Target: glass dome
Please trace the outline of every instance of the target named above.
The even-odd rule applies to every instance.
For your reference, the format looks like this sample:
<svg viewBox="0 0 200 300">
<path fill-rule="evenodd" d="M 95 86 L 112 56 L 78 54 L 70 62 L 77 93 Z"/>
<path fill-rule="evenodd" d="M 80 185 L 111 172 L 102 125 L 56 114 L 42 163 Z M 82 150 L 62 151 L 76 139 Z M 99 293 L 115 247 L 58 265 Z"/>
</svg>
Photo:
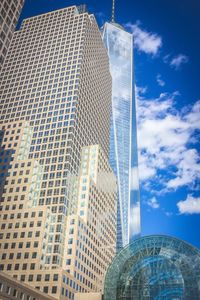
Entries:
<svg viewBox="0 0 200 300">
<path fill-rule="evenodd" d="M 192 246 L 182 241 L 172 237 L 154 235 L 140 238 L 127 246 L 117 254 L 109 268 L 106 275 L 104 289 L 104 300 L 179 300 L 200 300 L 200 251 Z"/>
</svg>

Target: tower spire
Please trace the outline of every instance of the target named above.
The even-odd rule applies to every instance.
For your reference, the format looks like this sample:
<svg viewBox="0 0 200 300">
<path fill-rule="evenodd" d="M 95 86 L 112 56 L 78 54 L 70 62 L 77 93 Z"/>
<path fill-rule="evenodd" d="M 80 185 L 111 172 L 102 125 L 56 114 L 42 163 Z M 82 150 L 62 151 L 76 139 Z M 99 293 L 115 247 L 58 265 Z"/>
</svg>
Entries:
<svg viewBox="0 0 200 300">
<path fill-rule="evenodd" d="M 112 0 L 112 17 L 111 20 L 113 24 L 115 21 L 115 0 Z"/>
</svg>

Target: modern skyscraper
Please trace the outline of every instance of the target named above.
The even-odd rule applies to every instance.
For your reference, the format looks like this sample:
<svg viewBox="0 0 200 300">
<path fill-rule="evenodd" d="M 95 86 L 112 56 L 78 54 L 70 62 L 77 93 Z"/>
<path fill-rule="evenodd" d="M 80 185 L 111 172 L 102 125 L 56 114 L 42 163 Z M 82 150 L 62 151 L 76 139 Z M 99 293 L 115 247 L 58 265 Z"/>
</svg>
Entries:
<svg viewBox="0 0 200 300">
<path fill-rule="evenodd" d="M 19 31 L 15 32 L 1 72 L 0 101 L 0 179 L 1 214 L 0 223 L 1 232 L 0 237 L 1 271 L 35 287 L 41 291 L 52 295 L 57 299 L 73 299 L 75 291 L 87 292 L 101 291 L 105 271 L 114 254 L 115 234 L 115 208 L 116 182 L 106 159 L 109 152 L 109 135 L 111 100 L 111 79 L 107 54 L 94 16 L 89 14 L 82 8 L 74 6 L 24 20 Z"/>
<path fill-rule="evenodd" d="M 4 60 L 9 46 L 19 17 L 24 3 L 24 0 L 1 0 L 0 5 L 0 57 L 0 70 L 1 68 Z"/>
<path fill-rule="evenodd" d="M 114 12 L 112 23 L 105 23 L 103 30 L 103 40 L 109 55 L 110 70 L 112 77 L 112 107 L 110 139 L 110 163 L 118 180 L 118 201 L 117 248 L 120 249 L 140 233 L 140 205 L 139 194 L 138 171 L 137 146 L 136 117 L 133 69 L 133 35 L 129 33 L 121 26 L 114 22 Z"/>
</svg>

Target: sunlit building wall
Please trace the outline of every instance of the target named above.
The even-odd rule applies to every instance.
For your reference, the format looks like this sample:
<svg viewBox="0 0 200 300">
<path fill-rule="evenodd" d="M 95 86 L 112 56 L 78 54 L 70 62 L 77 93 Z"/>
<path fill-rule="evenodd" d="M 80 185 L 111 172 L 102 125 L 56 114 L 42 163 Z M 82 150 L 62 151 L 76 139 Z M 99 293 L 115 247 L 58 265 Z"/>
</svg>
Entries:
<svg viewBox="0 0 200 300">
<path fill-rule="evenodd" d="M 83 147 L 82 151 L 80 171 L 78 176 L 70 178 L 70 195 L 69 200 L 78 204 L 68 218 L 66 234 L 65 247 L 65 256 L 63 262 L 63 267 L 68 273 L 72 275 L 76 274 L 76 281 L 81 283 L 81 278 L 85 278 L 86 281 L 90 282 L 90 290 L 94 292 L 103 292 L 103 287 L 105 274 L 115 255 L 116 234 L 117 190 L 117 185 L 116 178 L 110 166 L 107 158 L 99 145 L 91 145 L 93 146 Z M 85 288 L 83 282 L 81 287 Z"/>
<path fill-rule="evenodd" d="M 106 161 L 109 151 L 109 136 L 111 101 L 111 78 L 108 57 L 95 18 L 82 8 L 73 6 L 68 8 L 29 18 L 23 21 L 20 30 L 14 33 L 1 73 L 0 98 L 0 193 L 1 200 L 0 235 L 0 270 L 13 277 L 57 299 L 73 299 L 75 292 L 90 292 L 102 289 L 102 283 L 106 267 L 113 257 L 115 240 L 115 216 L 114 191 L 110 194 L 106 189 L 105 178 L 114 177 Z M 97 144 L 102 150 L 102 164 L 108 174 L 102 177 L 100 164 L 93 166 L 99 168 L 94 175 L 99 173 L 97 182 L 89 185 L 92 192 L 88 201 L 98 201 L 88 204 L 92 210 L 94 225 L 82 215 L 76 195 L 71 195 L 70 188 L 71 180 L 79 175 L 82 147 Z M 79 258 L 80 275 L 70 272 L 66 259 L 66 246 L 71 239 L 68 224 L 73 213 L 84 224 L 82 228 L 77 227 L 83 238 L 85 243 Z M 113 212 L 106 219 L 106 214 L 102 217 L 103 210 L 112 208 Z M 73 245 L 77 245 L 80 236 L 73 236 Z M 102 230 L 112 235 L 105 241 Z M 94 233 L 96 224 L 97 222 L 99 232 Z M 104 198 L 109 202 L 103 204 Z M 104 224 L 106 229 L 99 225 Z"/>
<path fill-rule="evenodd" d="M 111 122 L 110 126 L 111 130 L 110 135 L 110 163 L 117 177 L 118 183 L 118 219 L 117 230 L 118 234 L 117 239 L 117 248 L 119 249 L 125 245 L 140 233 L 140 205 L 139 194 L 138 171 L 137 146 L 136 115 L 134 89 L 133 66 L 133 35 L 125 31 L 123 27 L 115 23 L 105 23 L 103 30 L 103 40 L 109 55 L 110 70 L 112 77 L 112 107 Z"/>
<path fill-rule="evenodd" d="M 0 70 L 1 68 L 4 60 L 14 32 L 19 17 L 24 3 L 24 0 L 1 0 L 0 5 Z"/>
</svg>

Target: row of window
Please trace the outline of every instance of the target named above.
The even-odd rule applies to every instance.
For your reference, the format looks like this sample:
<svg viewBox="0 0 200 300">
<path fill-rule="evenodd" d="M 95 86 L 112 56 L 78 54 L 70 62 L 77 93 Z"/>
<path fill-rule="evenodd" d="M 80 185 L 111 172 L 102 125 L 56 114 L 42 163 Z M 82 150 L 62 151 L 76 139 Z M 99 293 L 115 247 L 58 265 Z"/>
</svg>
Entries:
<svg viewBox="0 0 200 300">
<path fill-rule="evenodd" d="M 11 233 L 0 233 L 0 239 L 3 239 L 5 237 L 7 239 L 14 238 L 12 239 L 19 238 L 23 238 L 28 237 L 26 238 L 39 237 L 40 235 L 40 231 L 36 231 L 34 235 L 33 234 L 32 232 L 24 232 L 18 233 L 20 232 L 14 232 L 13 231 L 12 236 L 11 238 Z"/>
<path fill-rule="evenodd" d="M 39 244 L 39 242 L 37 241 L 33 241 L 35 242 L 23 242 L 25 243 L 21 242 L 17 243 L 13 242 L 9 244 L 10 243 L 4 243 L 3 245 L 3 249 L 13 249 L 17 248 L 20 249 L 25 248 L 29 248 L 33 247 L 34 248 L 38 248 Z"/>
<path fill-rule="evenodd" d="M 37 257 L 37 252 L 31 252 L 33 253 L 27 252 L 23 253 L 19 252 L 15 253 L 3 253 L 1 254 L 1 258 L 2 262 L 4 260 L 22 259 L 30 259 L 28 258 L 36 259 Z M 9 268 L 10 270 L 10 267 Z"/>
</svg>

